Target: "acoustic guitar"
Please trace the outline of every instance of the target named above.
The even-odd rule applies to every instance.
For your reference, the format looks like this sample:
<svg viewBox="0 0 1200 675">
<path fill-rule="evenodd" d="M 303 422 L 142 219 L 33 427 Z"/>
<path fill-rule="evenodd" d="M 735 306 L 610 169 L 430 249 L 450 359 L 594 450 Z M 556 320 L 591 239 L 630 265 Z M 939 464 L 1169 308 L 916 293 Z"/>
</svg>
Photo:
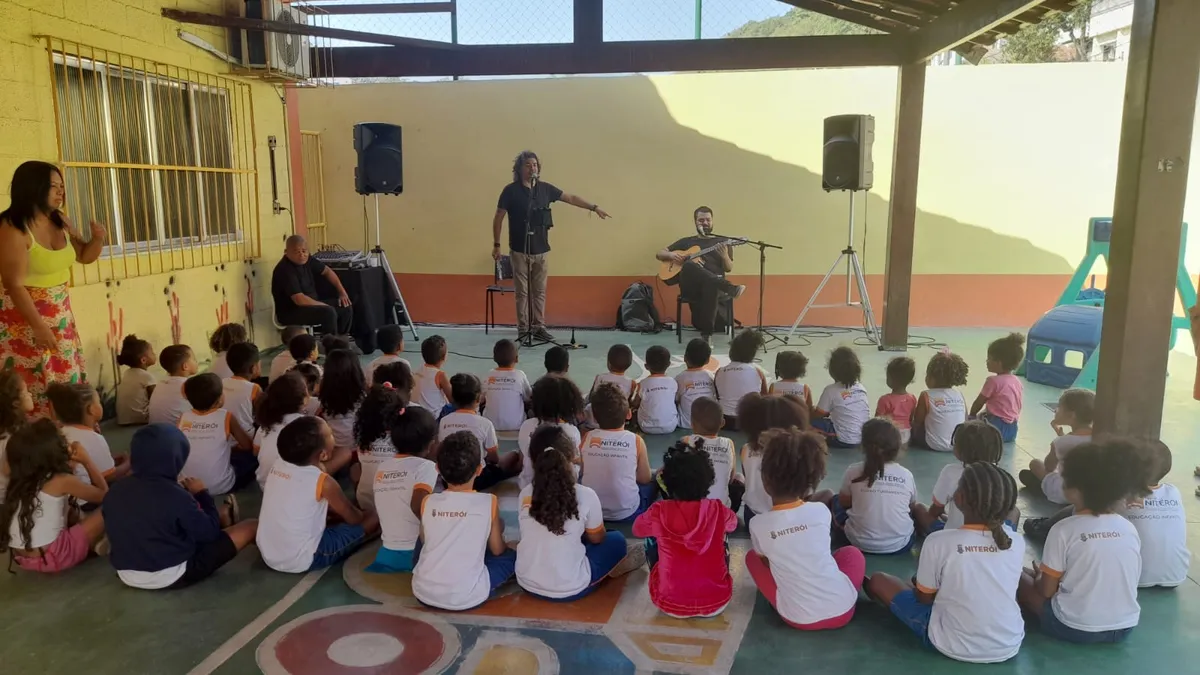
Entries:
<svg viewBox="0 0 1200 675">
<path fill-rule="evenodd" d="M 671 253 L 681 253 L 686 255 L 687 259 L 682 263 L 674 261 L 660 261 L 659 278 L 665 282 L 675 279 L 681 271 L 684 265 L 689 264 L 694 260 L 714 251 L 722 245 L 734 247 L 747 243 L 744 239 L 724 239 L 713 245 L 703 249 L 697 245 L 684 250 L 672 250 Z"/>
</svg>

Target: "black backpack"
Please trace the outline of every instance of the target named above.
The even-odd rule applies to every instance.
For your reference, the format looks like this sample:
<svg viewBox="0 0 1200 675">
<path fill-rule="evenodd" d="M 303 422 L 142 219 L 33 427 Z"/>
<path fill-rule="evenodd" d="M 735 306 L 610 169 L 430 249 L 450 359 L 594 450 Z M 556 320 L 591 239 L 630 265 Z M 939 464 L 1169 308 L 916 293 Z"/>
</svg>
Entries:
<svg viewBox="0 0 1200 675">
<path fill-rule="evenodd" d="M 664 328 L 654 301 L 654 288 L 641 281 L 632 283 L 623 294 L 617 313 L 616 326 L 619 330 L 644 333 L 658 333 Z"/>
</svg>

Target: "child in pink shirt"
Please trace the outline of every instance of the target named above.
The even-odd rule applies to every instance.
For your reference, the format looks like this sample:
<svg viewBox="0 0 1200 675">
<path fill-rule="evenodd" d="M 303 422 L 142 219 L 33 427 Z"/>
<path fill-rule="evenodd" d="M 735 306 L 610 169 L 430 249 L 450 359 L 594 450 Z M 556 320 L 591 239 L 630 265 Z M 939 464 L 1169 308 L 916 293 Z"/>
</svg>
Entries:
<svg viewBox="0 0 1200 675">
<path fill-rule="evenodd" d="M 907 392 L 907 388 L 915 378 L 915 361 L 911 358 L 902 356 L 891 359 L 886 368 L 886 381 L 891 393 L 881 396 L 877 404 L 875 417 L 888 417 L 900 430 L 903 443 L 908 443 L 911 433 L 911 421 L 917 400 L 915 396 Z"/>
<path fill-rule="evenodd" d="M 1013 442 L 1017 436 L 1019 416 L 1022 408 L 1023 386 L 1019 378 L 1013 373 L 1023 361 L 1025 338 L 1024 334 L 1014 332 L 991 343 L 988 348 L 987 369 L 993 374 L 987 378 L 980 393 L 971 406 L 970 415 L 985 421 L 1000 430 L 1004 442 Z"/>
</svg>

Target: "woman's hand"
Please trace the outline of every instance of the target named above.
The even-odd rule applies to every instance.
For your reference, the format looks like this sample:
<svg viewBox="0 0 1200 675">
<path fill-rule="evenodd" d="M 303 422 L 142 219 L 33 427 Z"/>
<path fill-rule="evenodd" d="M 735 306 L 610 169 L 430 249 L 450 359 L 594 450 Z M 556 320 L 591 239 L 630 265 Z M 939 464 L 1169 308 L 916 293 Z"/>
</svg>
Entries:
<svg viewBox="0 0 1200 675">
<path fill-rule="evenodd" d="M 58 344 L 57 339 L 50 327 L 43 320 L 38 320 L 32 326 L 33 338 L 36 346 L 45 350 L 52 350 L 57 349 Z"/>
<path fill-rule="evenodd" d="M 91 242 L 103 242 L 106 240 L 107 232 L 107 227 L 103 224 L 94 221 L 90 221 Z"/>
</svg>

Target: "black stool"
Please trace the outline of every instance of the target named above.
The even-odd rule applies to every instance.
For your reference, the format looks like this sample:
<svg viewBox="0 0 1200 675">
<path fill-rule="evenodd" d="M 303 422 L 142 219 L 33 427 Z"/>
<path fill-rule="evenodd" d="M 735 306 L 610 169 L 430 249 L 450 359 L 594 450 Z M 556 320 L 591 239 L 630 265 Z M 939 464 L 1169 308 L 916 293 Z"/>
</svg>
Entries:
<svg viewBox="0 0 1200 675">
<path fill-rule="evenodd" d="M 485 292 L 485 335 L 495 324 L 495 313 L 494 298 L 496 294 L 515 293 L 515 288 L 512 283 L 514 276 L 511 257 L 503 254 L 494 264 L 494 283 L 486 287 Z M 505 281 L 511 282 L 506 284 Z"/>
<path fill-rule="evenodd" d="M 682 307 L 685 302 L 690 305 L 691 301 L 685 297 L 681 290 L 677 297 L 676 318 L 676 331 L 678 343 L 682 344 Z M 734 323 L 733 304 L 733 298 L 727 296 L 724 301 L 719 303 L 725 305 L 728 320 L 724 329 L 723 333 L 727 334 L 732 336 Z"/>
</svg>

